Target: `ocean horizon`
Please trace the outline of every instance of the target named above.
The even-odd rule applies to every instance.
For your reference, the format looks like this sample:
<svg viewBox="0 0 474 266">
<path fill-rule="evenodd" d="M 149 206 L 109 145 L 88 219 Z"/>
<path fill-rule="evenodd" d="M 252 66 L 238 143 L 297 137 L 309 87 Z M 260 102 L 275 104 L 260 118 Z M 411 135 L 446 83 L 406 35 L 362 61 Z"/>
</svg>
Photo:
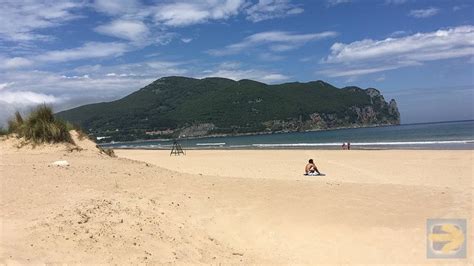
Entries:
<svg viewBox="0 0 474 266">
<path fill-rule="evenodd" d="M 460 121 L 445 121 L 404 124 L 393 126 L 387 126 L 356 128 L 333 129 L 316 131 L 262 134 L 234 136 L 219 136 L 196 138 L 182 138 L 177 140 L 184 149 L 319 149 L 341 149 L 343 143 L 351 143 L 351 149 L 474 149 L 474 120 L 462 120 Z M 142 141 L 120 142 L 100 144 L 103 147 L 121 149 L 171 149 L 173 140 L 144 140 Z"/>
</svg>

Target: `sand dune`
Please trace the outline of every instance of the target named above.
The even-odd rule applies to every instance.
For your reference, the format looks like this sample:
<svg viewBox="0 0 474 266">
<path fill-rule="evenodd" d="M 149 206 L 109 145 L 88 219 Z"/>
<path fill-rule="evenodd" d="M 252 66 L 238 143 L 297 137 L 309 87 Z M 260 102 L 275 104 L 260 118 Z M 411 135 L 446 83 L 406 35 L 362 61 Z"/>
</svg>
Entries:
<svg viewBox="0 0 474 266">
<path fill-rule="evenodd" d="M 426 260 L 426 218 L 466 218 L 472 229 L 472 200 L 473 184 L 472 151 L 208 151 L 190 151 L 186 157 L 171 157 L 164 151 L 115 151 L 120 158 L 112 158 L 96 151 L 92 142 L 77 141 L 87 149 L 78 152 L 62 146 L 15 149 L 13 141 L 0 141 L 1 203 L 1 224 L 0 262 L 7 263 L 63 262 L 70 263 L 136 263 L 145 262 L 168 263 L 301 263 L 305 264 L 328 263 L 415 263 L 419 264 L 444 263 L 468 264 L 468 260 Z M 319 166 L 327 175 L 323 177 L 305 177 L 301 175 L 304 162 L 310 157 L 315 157 Z M 54 167 L 48 165 L 55 160 L 66 160 L 71 164 L 67 167 Z M 472 263 L 472 247 L 468 247 L 469 257 Z M 468 241 L 473 239 L 471 229 Z"/>
</svg>

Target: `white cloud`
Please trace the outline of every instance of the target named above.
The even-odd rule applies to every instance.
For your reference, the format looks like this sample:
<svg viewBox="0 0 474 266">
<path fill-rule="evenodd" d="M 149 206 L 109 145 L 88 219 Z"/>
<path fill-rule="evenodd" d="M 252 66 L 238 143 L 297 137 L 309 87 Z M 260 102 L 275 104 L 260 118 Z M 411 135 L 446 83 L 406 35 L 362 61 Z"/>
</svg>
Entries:
<svg viewBox="0 0 474 266">
<path fill-rule="evenodd" d="M 117 19 L 107 24 L 96 27 L 95 30 L 96 31 L 103 34 L 135 42 L 141 42 L 147 39 L 149 32 L 148 27 L 142 22 L 137 20 L 133 20 Z"/>
<path fill-rule="evenodd" d="M 174 39 L 178 36 L 178 34 L 170 32 L 161 32 L 157 34 L 154 37 L 150 38 L 149 42 L 150 42 L 162 45 L 166 45 L 168 44 Z"/>
<path fill-rule="evenodd" d="M 241 0 L 198 0 L 194 1 L 172 1 L 162 4 L 155 5 L 152 9 L 154 14 L 152 18 L 159 24 L 176 27 L 180 27 L 203 23 L 215 20 L 226 20 L 241 13 L 245 14 L 247 19 L 253 22 L 257 22 L 270 19 L 279 18 L 302 13 L 305 10 L 299 5 L 292 4 L 290 0 L 258 0 L 257 2 Z"/>
<path fill-rule="evenodd" d="M 392 37 L 398 37 L 403 36 L 409 34 L 409 32 L 401 30 L 397 31 L 395 31 L 390 34 L 389 36 Z"/>
<path fill-rule="evenodd" d="M 131 42 L 132 45 L 140 47 L 143 47 L 153 43 L 156 44 L 165 45 L 171 42 L 178 34 L 171 32 L 161 31 L 155 28 L 151 30 L 149 28 L 146 24 L 139 20 L 117 19 L 107 24 L 101 25 L 95 28 L 96 32 L 106 35 L 123 39 Z M 182 39 L 189 42 L 193 39 Z"/>
<path fill-rule="evenodd" d="M 474 46 L 474 26 L 460 26 L 458 27 L 426 33 L 417 33 L 409 36 L 398 38 L 388 38 L 380 41 L 368 39 L 354 42 L 349 44 L 337 43 L 333 44 L 331 48 L 331 53 L 324 62 L 330 63 L 351 62 L 355 61 L 390 57 L 402 59 L 406 61 L 426 58 L 423 60 L 433 60 L 470 55 Z M 454 51 L 461 49 L 461 52 Z M 424 56 L 428 53 L 429 57 Z"/>
<path fill-rule="evenodd" d="M 4 39 L 8 41 L 28 41 L 49 39 L 49 36 L 36 33 L 35 31 L 58 26 L 65 22 L 78 18 L 72 11 L 82 7 L 83 3 L 79 1 L 67 0 L 50 0 L 36 1 L 14 0 L 1 0 L 0 17 L 0 39 Z"/>
<path fill-rule="evenodd" d="M 207 72 L 204 76 L 201 76 L 201 78 L 208 77 L 220 77 L 232 79 L 237 81 L 243 79 L 250 79 L 259 81 L 272 83 L 290 79 L 288 76 L 282 74 L 269 72 L 260 70 L 252 69 L 240 70 L 242 69 L 219 69 L 221 70 Z"/>
<path fill-rule="evenodd" d="M 149 76 L 116 76 L 110 77 L 93 74 L 79 73 L 75 76 L 68 76 L 50 72 L 49 71 L 14 71 L 6 73 L 0 73 L 0 80 L 10 83 L 0 91 L 0 126 L 17 110 L 27 111 L 29 107 L 44 103 L 51 104 L 57 112 L 65 108 L 70 108 L 87 103 L 113 100 L 123 96 L 148 84 L 156 79 Z M 96 66 L 89 69 L 98 69 Z"/>
<path fill-rule="evenodd" d="M 262 32 L 251 35 L 247 37 L 242 41 L 234 44 L 229 45 L 221 49 L 214 49 L 209 51 L 210 54 L 218 56 L 234 54 L 238 53 L 248 48 L 264 45 L 268 45 L 270 50 L 277 52 L 285 51 L 297 48 L 308 42 L 313 41 L 334 37 L 339 34 L 335 32 L 329 31 L 319 33 L 299 34 L 281 31 L 270 31 L 266 32 Z"/>
<path fill-rule="evenodd" d="M 0 11 L 0 39 L 11 41 L 51 40 L 53 36 L 42 34 L 37 31 L 59 26 L 73 19 L 81 18 L 80 11 L 87 7 L 92 7 L 97 11 L 112 16 L 115 20 L 108 24 L 100 26 L 96 30 L 101 33 L 134 41 L 146 34 L 148 29 L 151 28 L 149 24 L 150 18 L 160 25 L 171 26 L 186 26 L 218 20 L 225 20 L 243 13 L 250 20 L 254 22 L 293 15 L 303 12 L 303 8 L 298 5 L 292 4 L 290 0 L 260 0 L 256 1 L 236 0 L 180 0 L 158 1 L 145 3 L 139 0 L 96 0 L 86 1 L 64 0 L 43 0 L 39 1 L 27 0 L 2 0 Z"/>
<path fill-rule="evenodd" d="M 87 59 L 107 57 L 113 57 L 121 55 L 128 50 L 128 46 L 124 43 L 110 42 L 89 42 L 80 47 L 70 49 L 49 51 L 37 56 L 33 59 L 43 62 L 63 62 L 75 60 Z"/>
<path fill-rule="evenodd" d="M 420 33 L 398 38 L 389 38 L 382 40 L 374 40 L 368 39 L 347 44 L 339 43 L 333 44 L 331 48 L 331 54 L 320 62 L 325 64 L 331 68 L 318 71 L 331 76 L 339 76 L 360 75 L 384 71 L 397 68 L 422 64 L 422 62 L 446 59 L 464 57 L 471 57 L 474 53 L 474 26 L 462 26 L 440 30 L 434 32 Z"/>
<path fill-rule="evenodd" d="M 409 0 L 386 0 L 385 3 L 388 4 L 398 5 L 406 3 Z"/>
<path fill-rule="evenodd" d="M 45 94 L 29 91 L 6 91 L 0 90 L 0 127 L 3 127 L 7 125 L 7 120 L 11 118 L 15 111 L 26 112 L 32 107 L 41 104 L 52 104 L 56 103 L 60 101 L 60 99 L 52 95 Z"/>
<path fill-rule="evenodd" d="M 61 78 L 68 79 L 90 79 L 90 76 L 87 74 L 85 74 L 81 76 L 73 75 L 75 76 L 70 76 L 62 75 Z"/>
<path fill-rule="evenodd" d="M 439 9 L 434 7 L 432 7 L 425 9 L 420 9 L 412 10 L 407 14 L 410 16 L 416 18 L 427 18 L 435 15 L 439 13 L 440 10 Z"/>
<path fill-rule="evenodd" d="M 146 3 L 135 0 L 131 1 L 123 0 L 95 0 L 92 6 L 98 11 L 111 16 L 115 19 L 107 24 L 101 25 L 95 28 L 95 32 L 132 41 L 134 45 L 146 46 L 152 43 L 168 44 L 178 34 L 169 32 L 169 27 L 182 27 L 214 21 L 226 20 L 241 14 L 245 15 L 247 19 L 256 22 L 274 18 L 278 18 L 301 13 L 304 10 L 298 5 L 292 4 L 290 0 L 258 0 L 257 2 L 248 0 L 180 0 L 158 1 Z M 192 38 L 182 38 L 181 41 L 185 43 L 191 42 Z M 155 25 L 150 25 L 153 21 Z"/>
<path fill-rule="evenodd" d="M 31 107 L 43 103 L 51 104 L 58 111 L 67 108 L 71 108 L 80 105 L 93 102 L 114 100 L 142 87 L 150 83 L 161 76 L 184 73 L 187 71 L 177 63 L 169 62 L 150 61 L 146 63 L 129 64 L 110 66 L 93 65 L 83 66 L 68 71 L 67 74 L 36 70 L 12 70 L 8 72 L 0 72 L 0 112 L 0 126 L 5 124 L 6 120 L 17 110 L 26 111 Z"/>
<path fill-rule="evenodd" d="M 227 61 L 219 64 L 218 68 L 221 69 L 237 69 L 241 67 L 243 65 L 239 62 L 233 61 Z"/>
<path fill-rule="evenodd" d="M 208 1 L 195 1 L 177 2 L 161 4 L 154 7 L 154 18 L 157 23 L 163 24 L 169 26 L 185 26 L 202 23 L 210 20 L 227 19 L 232 16 L 237 15 L 245 1 L 243 0 L 210 0 Z"/>
<path fill-rule="evenodd" d="M 385 75 L 382 75 L 378 77 L 375 79 L 375 81 L 380 82 L 385 81 L 386 77 Z"/>
<path fill-rule="evenodd" d="M 47 95 L 45 94 L 28 91 L 0 91 L 0 98 L 2 102 L 9 104 L 23 104 L 30 105 L 46 103 L 53 103 L 58 101 L 58 98 L 51 95 Z"/>
<path fill-rule="evenodd" d="M 275 82 L 280 81 L 287 80 L 291 77 L 281 74 L 267 74 L 260 78 L 264 81 L 269 82 Z"/>
<path fill-rule="evenodd" d="M 178 62 L 159 60 L 150 60 L 137 63 L 121 64 L 109 66 L 95 65 L 88 65 L 79 67 L 73 70 L 78 76 L 86 75 L 89 73 L 95 73 L 91 78 L 106 77 L 134 77 L 147 79 L 150 78 L 158 78 L 163 76 L 176 75 L 184 75 L 188 73 L 189 62 L 185 62 L 177 61 Z"/>
<path fill-rule="evenodd" d="M 150 21 L 158 8 L 158 6 L 150 5 L 146 5 L 138 0 L 95 0 L 93 6 L 96 10 L 96 11 L 104 13 L 112 17 L 112 21 L 99 26 L 94 29 L 97 32 L 106 35 L 123 39 L 131 42 L 131 44 L 137 47 L 144 47 L 153 44 L 158 44 L 165 45 L 171 42 L 171 40 L 177 35 L 174 33 L 166 31 L 163 27 L 159 27 Z"/>
<path fill-rule="evenodd" d="M 464 5 L 459 5 L 453 6 L 452 10 L 455 12 L 459 11 L 465 8 L 469 7 L 469 5 L 468 5 L 462 4 Z"/>
<path fill-rule="evenodd" d="M 14 82 L 8 82 L 6 83 L 0 83 L 0 90 L 7 88 L 9 86 L 14 85 Z"/>
<path fill-rule="evenodd" d="M 296 5 L 292 4 L 290 0 L 259 0 L 256 4 L 249 6 L 245 11 L 248 20 L 255 22 L 276 18 L 286 17 L 287 16 L 299 14 L 305 11 L 304 9 Z"/>
<path fill-rule="evenodd" d="M 137 12 L 140 6 L 141 6 L 138 0 L 95 0 L 93 4 L 93 6 L 97 11 L 112 15 L 129 14 Z"/>
<path fill-rule="evenodd" d="M 18 92 L 29 92 L 53 96 L 55 100 L 52 98 L 40 98 L 44 101 L 53 103 L 57 105 L 67 105 L 69 107 L 87 99 L 87 102 L 103 100 L 109 100 L 118 97 L 123 97 L 128 93 L 140 88 L 161 77 L 172 75 L 183 75 L 188 73 L 187 62 L 177 62 L 153 60 L 131 64 L 122 64 L 109 66 L 95 65 L 86 65 L 67 71 L 67 73 L 55 73 L 46 71 L 32 70 L 17 70 L 6 73 L 0 71 L 1 89 L 2 95 L 8 96 L 5 101 L 12 103 L 38 103 L 31 99 L 35 99 L 34 94 L 16 94 L 23 96 L 13 101 L 13 96 Z M 33 95 L 32 97 L 28 98 L 29 95 Z"/>
<path fill-rule="evenodd" d="M 45 71 L 22 71 L 20 72 L 13 72 L 1 77 L 9 82 L 16 82 L 13 86 L 8 87 L 8 91 L 29 91 L 51 95 L 64 100 L 73 100 L 85 97 L 99 98 L 102 96 L 110 96 L 118 92 L 132 90 L 133 88 L 138 89 L 140 85 L 149 80 L 147 76 L 134 76 L 128 75 L 124 77 L 119 74 L 130 72 L 122 71 L 118 71 L 116 76 L 107 76 L 101 72 L 95 73 L 81 73 L 77 72 L 77 75 L 63 75 L 56 73 Z M 104 67 L 104 72 L 110 68 Z"/>
<path fill-rule="evenodd" d="M 337 77 L 352 76 L 352 77 L 369 74 L 390 70 L 396 69 L 402 67 L 410 66 L 419 65 L 419 63 L 413 62 L 396 62 L 385 66 L 375 67 L 359 66 L 345 69 L 345 67 L 337 68 L 333 68 L 317 71 L 318 74 L 322 74 L 331 77 Z"/>
<path fill-rule="evenodd" d="M 34 63 L 31 60 L 21 57 L 6 58 L 0 57 L 0 69 L 12 69 L 26 67 L 30 66 Z"/>
<path fill-rule="evenodd" d="M 189 43 L 194 39 L 190 38 L 181 38 L 181 41 L 185 43 Z"/>
<path fill-rule="evenodd" d="M 150 61 L 144 64 L 149 67 L 151 72 L 154 73 L 160 73 L 160 76 L 179 75 L 183 75 L 189 72 L 188 71 L 185 67 L 182 66 L 186 63 L 184 62 L 180 62 L 160 61 Z"/>
<path fill-rule="evenodd" d="M 202 74 L 197 76 L 198 78 L 213 77 L 222 77 L 231 79 L 237 81 L 243 79 L 249 79 L 256 80 L 262 82 L 273 83 L 283 81 L 290 79 L 290 77 L 286 75 L 272 71 L 265 70 L 261 69 L 255 69 L 243 67 L 241 63 L 237 62 L 223 62 L 217 66 L 214 70 L 210 70 L 202 71 Z"/>
<path fill-rule="evenodd" d="M 330 7 L 331 7 L 341 4 L 352 2 L 352 0 L 326 0 L 326 5 Z"/>
</svg>

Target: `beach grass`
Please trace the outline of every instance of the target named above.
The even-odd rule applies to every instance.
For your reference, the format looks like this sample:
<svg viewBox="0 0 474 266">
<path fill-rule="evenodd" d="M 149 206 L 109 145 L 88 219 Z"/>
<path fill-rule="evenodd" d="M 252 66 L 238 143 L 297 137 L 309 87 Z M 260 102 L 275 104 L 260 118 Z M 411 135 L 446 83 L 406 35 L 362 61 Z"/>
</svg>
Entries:
<svg viewBox="0 0 474 266">
<path fill-rule="evenodd" d="M 59 143 L 63 142 L 68 143 L 73 143 L 72 139 L 67 126 L 65 122 L 54 117 L 54 115 L 51 107 L 43 104 L 37 107 L 25 118 L 18 112 L 16 112 L 13 118 L 8 121 L 8 134 L 16 134 L 17 137 L 22 138 L 35 144 L 46 143 Z"/>
</svg>

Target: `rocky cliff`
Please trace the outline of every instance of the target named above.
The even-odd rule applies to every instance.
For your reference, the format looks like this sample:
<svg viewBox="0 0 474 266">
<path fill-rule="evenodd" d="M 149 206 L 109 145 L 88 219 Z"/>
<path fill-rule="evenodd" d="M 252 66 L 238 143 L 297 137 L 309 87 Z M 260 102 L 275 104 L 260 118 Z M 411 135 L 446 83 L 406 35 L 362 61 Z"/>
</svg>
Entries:
<svg viewBox="0 0 474 266">
<path fill-rule="evenodd" d="M 284 120 L 272 120 L 263 122 L 266 131 L 282 131 L 287 132 L 300 131 L 321 130 L 334 128 L 357 127 L 362 127 L 384 125 L 396 125 L 400 124 L 400 114 L 397 107 L 396 101 L 393 98 L 388 104 L 378 90 L 371 88 L 363 90 L 370 98 L 370 104 L 363 106 L 350 106 L 346 112 L 340 113 L 319 113 L 317 112 L 309 114 L 308 119 L 304 120 L 301 117 Z M 352 91 L 361 89 L 350 88 Z"/>
</svg>

